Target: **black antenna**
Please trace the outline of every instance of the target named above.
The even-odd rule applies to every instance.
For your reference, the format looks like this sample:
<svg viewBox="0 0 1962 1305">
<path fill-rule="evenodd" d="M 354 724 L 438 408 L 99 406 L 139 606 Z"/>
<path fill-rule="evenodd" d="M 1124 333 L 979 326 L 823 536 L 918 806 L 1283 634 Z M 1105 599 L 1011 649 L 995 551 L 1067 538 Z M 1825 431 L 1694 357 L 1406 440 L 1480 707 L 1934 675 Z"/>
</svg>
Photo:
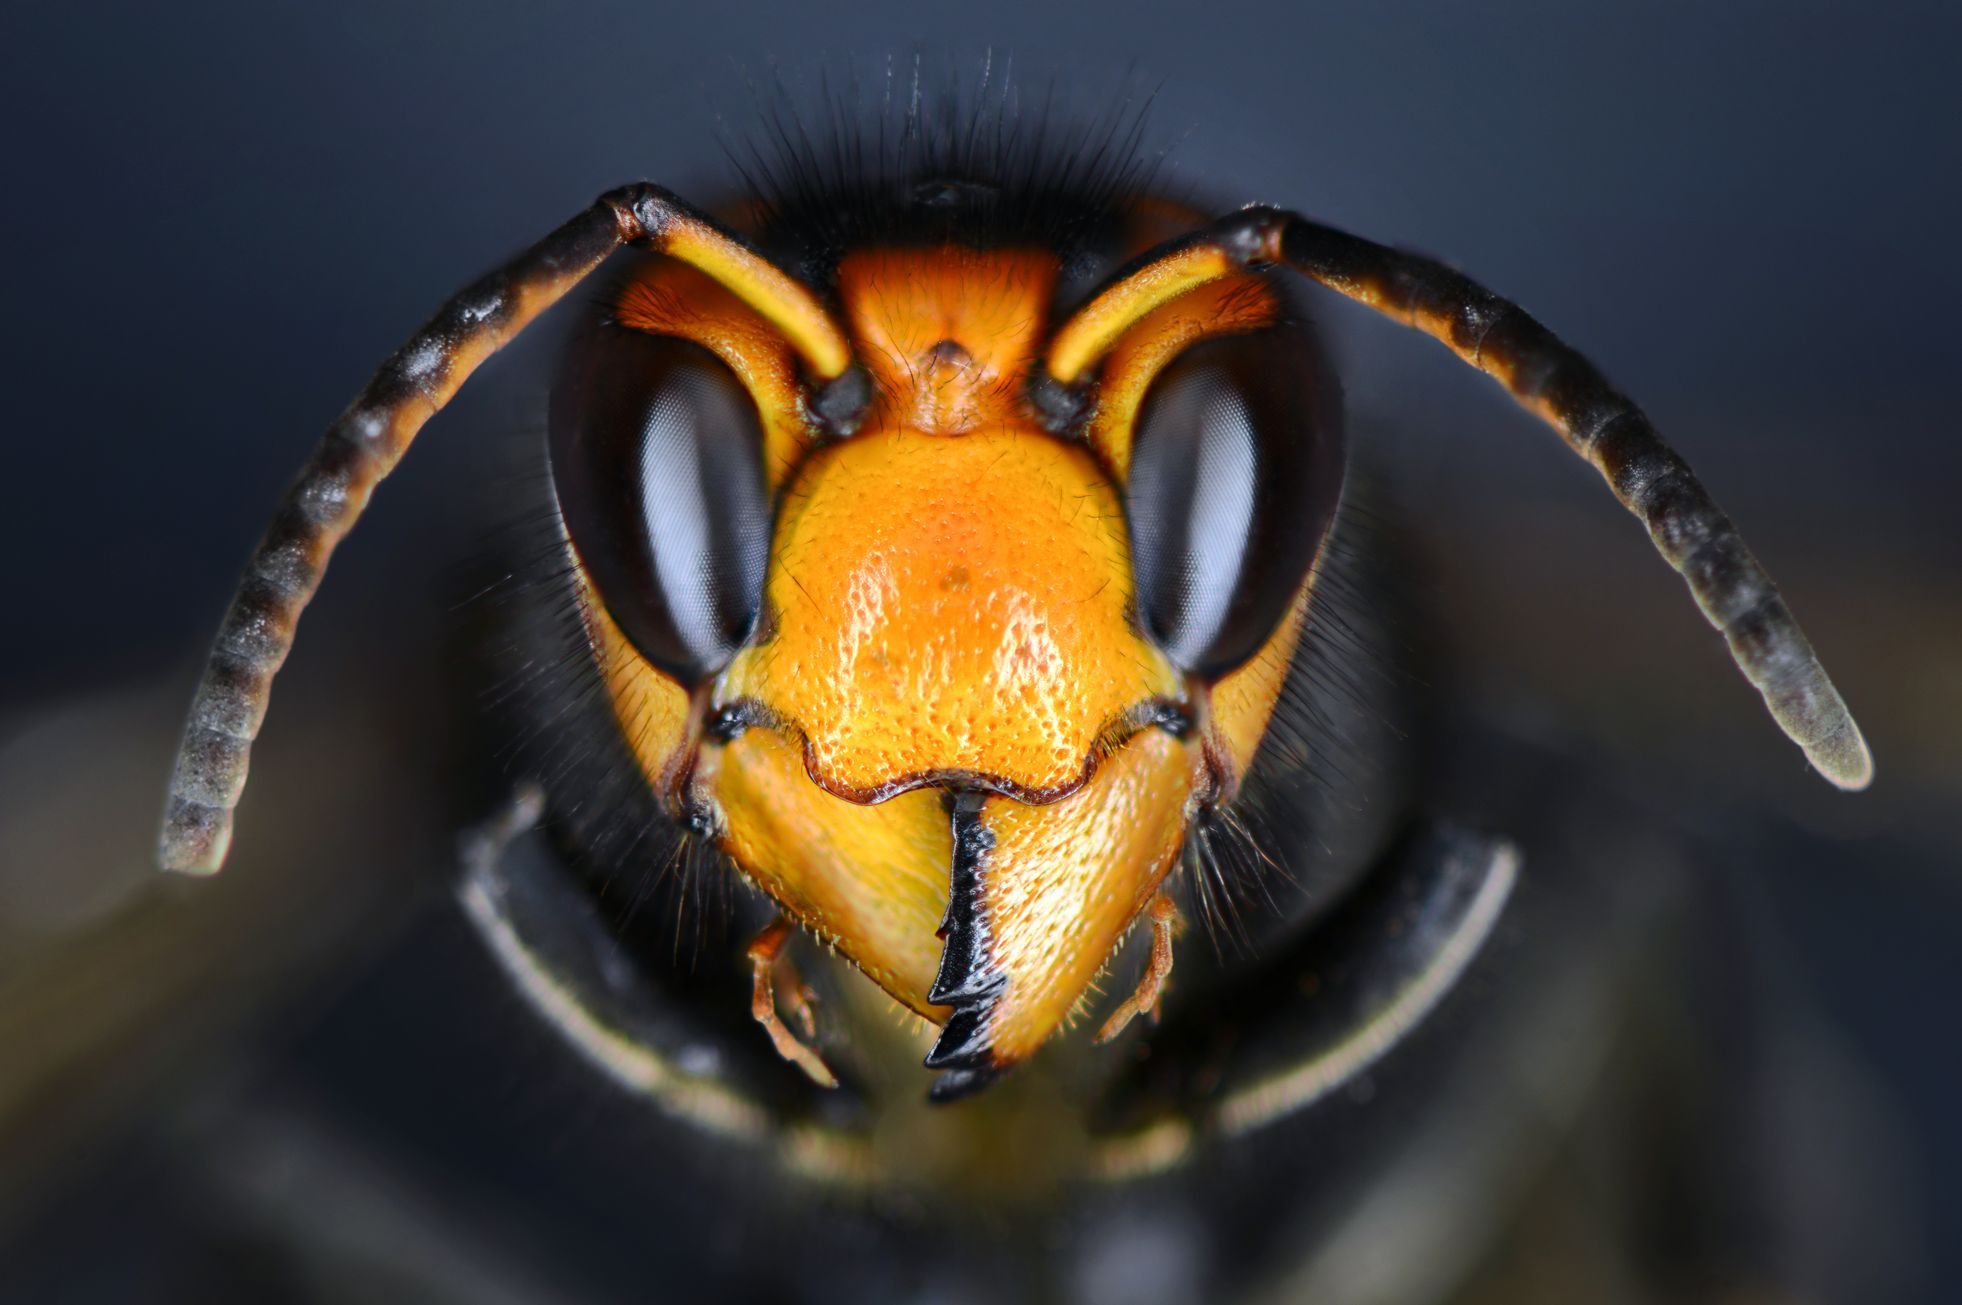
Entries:
<svg viewBox="0 0 1962 1305">
<path fill-rule="evenodd" d="M 159 863 L 165 870 L 204 875 L 220 869 L 230 844 L 233 813 L 247 780 L 250 748 L 262 725 L 274 678 L 291 648 L 298 619 L 316 590 L 334 549 L 356 524 L 376 486 L 392 471 L 425 423 L 450 400 L 476 368 L 624 244 L 635 244 L 694 263 L 727 284 L 780 328 L 822 381 L 849 374 L 850 348 L 829 315 L 804 288 L 685 202 L 655 186 L 640 183 L 611 192 L 522 254 L 449 300 L 430 321 L 390 357 L 317 446 L 254 553 L 220 629 L 196 693 L 174 767 L 158 846 Z"/>
<path fill-rule="evenodd" d="M 1186 237 L 1168 242 L 1120 270 L 1056 333 L 1034 394 L 1087 394 L 1092 383 L 1081 379 L 1122 333 L 1157 305 L 1206 282 L 1251 268 L 1283 263 L 1318 283 L 1441 341 L 1467 363 L 1499 381 L 1519 404 L 1547 422 L 1604 476 L 1620 501 L 1644 522 L 1659 553 L 1683 576 L 1703 614 L 1724 635 L 1736 664 L 1762 695 L 1775 721 L 1829 781 L 1848 791 L 1866 788 L 1873 776 L 1873 760 L 1856 723 L 1778 591 L 1728 518 L 1634 402 L 1611 385 L 1592 363 L 1513 303 L 1435 259 L 1386 247 L 1273 207 L 1251 206 Z"/>
</svg>

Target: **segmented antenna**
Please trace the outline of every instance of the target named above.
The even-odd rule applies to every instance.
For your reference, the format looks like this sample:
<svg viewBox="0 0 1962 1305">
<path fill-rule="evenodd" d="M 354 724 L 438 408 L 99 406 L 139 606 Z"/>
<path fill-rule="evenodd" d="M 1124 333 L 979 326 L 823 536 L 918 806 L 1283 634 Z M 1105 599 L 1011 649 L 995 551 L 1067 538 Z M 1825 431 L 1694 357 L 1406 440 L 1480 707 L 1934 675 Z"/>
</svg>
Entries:
<svg viewBox="0 0 1962 1305">
<path fill-rule="evenodd" d="M 1051 374 L 1067 385 L 1092 364 L 1129 325 L 1165 299 L 1240 268 L 1282 263 L 1344 296 L 1440 340 L 1467 363 L 1498 380 L 1519 404 L 1544 419 L 1606 478 L 1618 499 L 1645 523 L 1659 553 L 1683 576 L 1705 617 L 1724 635 L 1736 664 L 1763 696 L 1773 717 L 1827 779 L 1844 790 L 1864 789 L 1874 775 L 1871 755 L 1852 716 L 1772 581 L 1683 459 L 1664 442 L 1647 417 L 1587 360 L 1516 305 L 1437 260 L 1383 246 L 1278 209 L 1254 205 L 1148 254 L 1122 271 L 1059 330 L 1051 345 Z"/>
<path fill-rule="evenodd" d="M 424 424 L 446 404 L 478 366 L 624 244 L 636 244 L 692 263 L 727 285 L 783 332 L 818 377 L 830 381 L 849 374 L 850 346 L 827 312 L 807 290 L 704 215 L 663 189 L 642 183 L 612 191 L 518 257 L 453 297 L 388 360 L 325 436 L 287 494 L 253 556 L 222 624 L 193 703 L 173 770 L 157 852 L 162 869 L 193 874 L 212 874 L 222 865 L 231 838 L 232 816 L 247 780 L 250 747 L 264 719 L 273 679 L 288 654 L 299 617 L 318 586 L 333 550 L 354 526 L 378 483 L 392 471 Z"/>
</svg>

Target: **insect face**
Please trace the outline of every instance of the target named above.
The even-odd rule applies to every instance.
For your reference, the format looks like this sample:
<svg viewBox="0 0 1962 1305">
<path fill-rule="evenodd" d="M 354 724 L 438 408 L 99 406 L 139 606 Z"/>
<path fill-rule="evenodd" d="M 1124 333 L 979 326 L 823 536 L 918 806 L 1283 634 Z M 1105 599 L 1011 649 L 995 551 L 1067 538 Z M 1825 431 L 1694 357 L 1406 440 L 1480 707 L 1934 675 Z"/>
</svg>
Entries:
<svg viewBox="0 0 1962 1305">
<path fill-rule="evenodd" d="M 1636 405 L 1534 318 L 1451 268 L 1273 209 L 1250 207 L 1211 222 L 1126 189 L 1135 176 L 1023 167 L 1013 149 L 971 150 L 960 132 L 921 152 L 910 125 L 899 165 L 838 189 L 794 171 L 747 239 L 651 184 L 619 189 L 456 298 L 394 355 L 328 435 L 273 520 L 221 629 L 175 767 L 158 853 L 165 868 L 207 874 L 221 864 L 271 683 L 330 554 L 422 425 L 481 361 L 625 245 L 640 252 L 569 355 L 551 403 L 550 457 L 572 592 L 615 736 L 657 818 L 711 840 L 783 914 L 752 943 L 752 1010 L 782 1053 L 825 1082 L 800 984 L 776 1000 L 791 921 L 835 947 L 902 1005 L 940 1024 L 935 1095 L 959 1096 L 1026 1057 L 1063 1026 L 1129 928 L 1150 924 L 1153 964 L 1100 1036 L 1155 1008 L 1169 969 L 1175 912 L 1162 886 L 1187 844 L 1234 820 L 1299 648 L 1332 617 L 1319 588 L 1344 482 L 1337 388 L 1277 279 L 1286 269 L 1434 337 L 1548 423 L 1643 523 L 1779 723 L 1829 781 L 1856 790 L 1873 775 L 1862 735 L 1781 597 L 1736 530 Z M 1315 844 L 1301 807 L 1281 814 L 1290 846 Z"/>
<path fill-rule="evenodd" d="M 795 430 L 787 414 L 761 418 L 735 378 L 772 373 L 761 322 L 730 329 L 744 309 L 671 262 L 641 268 L 589 344 L 574 350 L 554 405 L 553 466 L 604 679 L 643 772 L 681 814 L 714 829 L 743 872 L 800 924 L 836 947 L 906 1007 L 948 1026 L 932 1058 L 949 1093 L 1030 1055 L 1065 1020 L 1176 860 L 1194 810 L 1232 791 L 1264 727 L 1307 601 L 1306 578 L 1337 501 L 1342 469 L 1333 411 L 1304 331 L 1277 326 L 1279 296 L 1256 276 L 1162 318 L 1154 329 L 1187 347 L 1142 349 L 1117 371 L 1143 420 L 1084 433 L 1047 430 L 1027 395 L 1054 306 L 1057 260 L 1051 252 L 947 247 L 848 254 L 836 276 L 848 334 L 871 380 L 869 405 L 850 437 L 786 440 L 765 465 L 766 429 Z"/>
</svg>

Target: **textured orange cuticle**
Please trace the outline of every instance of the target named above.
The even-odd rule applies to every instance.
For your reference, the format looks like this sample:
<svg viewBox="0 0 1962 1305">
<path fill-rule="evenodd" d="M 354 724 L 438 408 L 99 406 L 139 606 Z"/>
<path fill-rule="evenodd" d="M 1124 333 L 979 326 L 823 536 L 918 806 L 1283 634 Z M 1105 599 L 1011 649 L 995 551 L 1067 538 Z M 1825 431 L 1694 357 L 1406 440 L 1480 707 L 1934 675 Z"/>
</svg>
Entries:
<svg viewBox="0 0 1962 1305">
<path fill-rule="evenodd" d="M 1130 420 L 1156 372 L 1192 339 L 1272 322 L 1278 302 L 1260 277 L 1227 275 L 1165 302 L 1119 340 L 1101 369 L 1102 405 L 1086 446 L 1040 430 L 1025 397 L 1049 321 L 1056 268 L 1047 252 L 923 250 L 854 253 L 838 269 L 842 313 L 876 396 L 858 434 L 812 448 L 797 397 L 796 362 L 766 321 L 694 270 L 662 265 L 629 287 L 618 307 L 624 325 L 694 338 L 724 357 L 757 397 L 780 504 L 767 570 L 764 625 L 714 685 L 715 702 L 750 704 L 755 723 L 733 738 L 700 747 L 691 784 L 724 813 L 723 846 L 757 887 L 911 1010 L 937 1020 L 948 1013 L 925 1000 L 939 965 L 954 843 L 939 781 L 990 790 L 978 818 L 993 840 L 979 901 L 1001 985 L 988 1025 L 997 1062 L 1023 1059 L 1059 1028 L 1178 859 L 1190 807 L 1222 764 L 1238 775 L 1251 760 L 1279 691 L 1307 598 L 1263 653 L 1196 701 L 1203 728 L 1180 737 L 1151 725 L 1150 703 L 1186 700 L 1184 676 L 1133 626 L 1129 545 L 1119 482 L 1128 465 Z M 641 662 L 601 612 L 592 630 L 615 710 L 652 784 L 690 750 L 687 694 Z"/>
</svg>

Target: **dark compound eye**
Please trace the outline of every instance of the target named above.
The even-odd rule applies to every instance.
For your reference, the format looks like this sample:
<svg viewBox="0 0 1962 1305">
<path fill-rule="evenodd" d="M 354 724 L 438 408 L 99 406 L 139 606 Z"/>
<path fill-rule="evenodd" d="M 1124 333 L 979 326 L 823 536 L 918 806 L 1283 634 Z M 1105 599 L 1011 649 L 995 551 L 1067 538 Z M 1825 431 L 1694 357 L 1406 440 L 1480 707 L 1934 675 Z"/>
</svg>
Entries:
<svg viewBox="0 0 1962 1305">
<path fill-rule="evenodd" d="M 1214 681 L 1249 660 L 1275 631 L 1308 573 L 1338 504 L 1344 470 L 1339 394 L 1306 328 L 1284 327 L 1196 343 L 1159 373 L 1140 407 L 1126 497 L 1140 616 L 1147 632 L 1179 667 Z"/>
<path fill-rule="evenodd" d="M 770 530 L 770 506 L 761 464 L 762 428 L 754 401 L 733 372 L 710 351 L 691 342 L 606 324 L 591 332 L 569 356 L 551 398 L 550 455 L 555 492 L 574 548 L 612 618 L 649 663 L 688 686 L 699 683 L 724 668 L 751 633 L 760 609 Z"/>
</svg>

